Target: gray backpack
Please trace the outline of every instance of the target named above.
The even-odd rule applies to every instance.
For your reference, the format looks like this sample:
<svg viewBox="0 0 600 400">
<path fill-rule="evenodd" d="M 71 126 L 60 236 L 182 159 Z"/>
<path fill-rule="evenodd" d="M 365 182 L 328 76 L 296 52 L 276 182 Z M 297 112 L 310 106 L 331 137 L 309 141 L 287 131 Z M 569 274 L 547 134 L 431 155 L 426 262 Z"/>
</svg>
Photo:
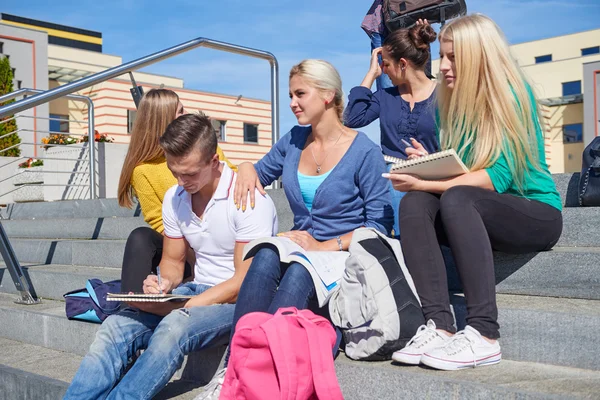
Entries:
<svg viewBox="0 0 600 400">
<path fill-rule="evenodd" d="M 399 241 L 387 237 L 372 228 L 361 228 L 355 231 L 349 248 L 350 256 L 346 262 L 345 272 L 340 284 L 339 290 L 334 293 L 328 304 L 332 322 L 342 330 L 346 345 L 345 354 L 354 360 L 390 360 L 393 352 L 404 347 L 421 325 L 425 324 L 420 302 L 412 279 L 405 265 Z"/>
</svg>

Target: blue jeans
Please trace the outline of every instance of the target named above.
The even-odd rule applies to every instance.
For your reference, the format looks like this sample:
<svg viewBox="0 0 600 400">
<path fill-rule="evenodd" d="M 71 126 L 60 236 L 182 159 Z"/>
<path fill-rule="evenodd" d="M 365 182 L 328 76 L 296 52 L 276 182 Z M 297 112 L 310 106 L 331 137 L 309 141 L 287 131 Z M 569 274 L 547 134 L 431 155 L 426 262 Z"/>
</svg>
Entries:
<svg viewBox="0 0 600 400">
<path fill-rule="evenodd" d="M 390 179 L 388 186 L 391 197 L 391 201 L 392 207 L 394 211 L 394 219 L 393 230 L 390 236 L 397 239 L 400 239 L 400 228 L 399 224 L 400 210 L 400 205 L 401 199 L 405 196 L 406 192 L 402 192 L 395 190 L 392 184 L 392 182 Z M 389 172 L 391 168 L 392 164 L 387 164 L 387 171 Z"/>
<path fill-rule="evenodd" d="M 205 348 L 226 344 L 229 338 L 234 308 L 233 304 L 213 305 L 178 309 L 163 317 L 127 307 L 105 320 L 66 393 L 64 399 L 150 399 L 162 389 L 180 367 L 186 354 Z M 175 289 L 172 293 L 195 295 L 207 290 L 210 286 L 187 283 Z M 142 349 L 146 349 L 124 376 L 126 368 L 137 352 Z"/>
<path fill-rule="evenodd" d="M 281 307 L 295 307 L 299 309 L 307 309 L 310 302 L 316 295 L 314 285 L 310 274 L 302 265 L 297 263 L 285 264 L 281 263 L 277 251 L 266 246 L 258 251 L 253 260 L 240 289 L 233 318 L 233 328 L 230 335 L 233 337 L 235 327 L 240 318 L 249 313 L 258 311 L 273 314 Z M 226 367 L 229 359 L 229 349 L 225 361 Z"/>
<path fill-rule="evenodd" d="M 377 90 L 380 90 L 394 86 L 387 74 L 383 74 L 378 78 L 376 80 L 376 86 Z M 371 52 L 376 48 L 381 47 L 385 39 L 385 35 L 384 35 L 375 32 L 371 34 Z M 380 65 L 381 63 L 381 55 L 379 58 Z"/>
</svg>

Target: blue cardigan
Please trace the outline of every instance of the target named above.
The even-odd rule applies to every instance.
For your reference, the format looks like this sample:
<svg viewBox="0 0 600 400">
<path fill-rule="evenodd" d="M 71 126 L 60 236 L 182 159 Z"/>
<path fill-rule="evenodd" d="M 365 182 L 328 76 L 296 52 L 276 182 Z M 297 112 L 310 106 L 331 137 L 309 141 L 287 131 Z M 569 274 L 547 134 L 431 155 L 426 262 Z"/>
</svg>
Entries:
<svg viewBox="0 0 600 400">
<path fill-rule="evenodd" d="M 393 87 L 373 92 L 365 87 L 359 86 L 350 90 L 345 116 L 345 125 L 352 128 L 359 128 L 367 125 L 379 118 L 381 134 L 381 145 L 383 154 L 406 159 L 405 146 L 400 139 L 408 141 L 410 137 L 417 139 L 429 153 L 438 152 L 438 143 L 436 135 L 436 126 L 434 118 L 435 104 L 434 100 L 436 91 L 426 100 L 415 103 L 412 112 L 409 104 L 401 97 L 397 87 Z"/>
<path fill-rule="evenodd" d="M 317 240 L 323 241 L 345 234 L 363 226 L 372 227 L 385 234 L 389 234 L 393 221 L 393 213 L 387 180 L 380 175 L 387 170 L 379 147 L 375 144 L 363 133 L 359 132 L 343 157 L 316 191 L 311 212 L 306 207 L 301 194 L 297 173 L 301 154 L 312 128 L 296 126 L 278 141 L 275 145 L 255 166 L 260 182 L 267 186 L 280 177 L 294 216 L 294 230 L 306 230 Z"/>
</svg>

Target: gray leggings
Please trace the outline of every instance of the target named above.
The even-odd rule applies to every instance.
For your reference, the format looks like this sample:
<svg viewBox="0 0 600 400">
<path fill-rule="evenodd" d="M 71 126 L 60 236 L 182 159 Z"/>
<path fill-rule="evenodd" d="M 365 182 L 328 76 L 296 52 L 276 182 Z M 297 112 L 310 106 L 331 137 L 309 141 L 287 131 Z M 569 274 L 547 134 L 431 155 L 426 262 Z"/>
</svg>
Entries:
<svg viewBox="0 0 600 400">
<path fill-rule="evenodd" d="M 441 244 L 451 247 L 464 291 L 467 308 L 467 324 L 478 330 L 483 336 L 493 339 L 499 338 L 498 312 L 496 302 L 493 250 L 509 253 L 525 253 L 548 250 L 556 244 L 562 231 L 562 212 L 548 204 L 471 186 L 458 186 L 447 190 L 442 196 L 425 192 L 408 192 L 401 201 L 400 214 L 400 227 L 404 257 L 421 299 L 425 320 L 432 319 L 438 328 L 454 333 L 453 318 L 450 309 L 445 263 L 440 248 Z"/>
</svg>

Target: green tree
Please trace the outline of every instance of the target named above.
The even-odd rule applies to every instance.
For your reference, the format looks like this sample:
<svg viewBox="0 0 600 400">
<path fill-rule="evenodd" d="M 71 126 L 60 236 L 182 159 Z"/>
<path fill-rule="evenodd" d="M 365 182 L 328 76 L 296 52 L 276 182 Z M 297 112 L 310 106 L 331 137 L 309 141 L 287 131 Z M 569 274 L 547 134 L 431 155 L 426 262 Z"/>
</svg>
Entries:
<svg viewBox="0 0 600 400">
<path fill-rule="evenodd" d="M 17 126 L 16 119 L 10 119 L 14 116 L 8 116 L 6 117 L 0 118 L 0 156 L 4 156 L 19 157 L 21 152 L 19 147 L 14 147 L 6 151 L 1 151 L 22 142 L 17 133 Z M 13 91 L 13 72 L 8 57 L 0 57 L 0 96 L 7 94 Z M 3 103 L 0 103 L 0 107 L 16 101 L 13 99 Z M 15 132 L 7 136 L 3 137 L 3 136 L 11 132 Z"/>
</svg>

